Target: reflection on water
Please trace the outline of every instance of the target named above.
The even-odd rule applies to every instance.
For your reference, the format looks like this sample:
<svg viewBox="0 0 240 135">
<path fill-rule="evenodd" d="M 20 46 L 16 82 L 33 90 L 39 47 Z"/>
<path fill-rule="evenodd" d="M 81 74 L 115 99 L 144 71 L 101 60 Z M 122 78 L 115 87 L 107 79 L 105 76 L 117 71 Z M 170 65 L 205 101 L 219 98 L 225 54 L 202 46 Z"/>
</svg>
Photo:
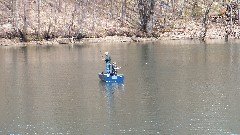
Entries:
<svg viewBox="0 0 240 135">
<path fill-rule="evenodd" d="M 99 85 L 100 91 L 101 91 L 105 92 L 105 96 L 107 100 L 107 103 L 109 111 L 111 111 L 113 106 L 114 98 L 119 96 L 120 93 L 121 95 L 124 91 L 124 83 L 106 83 L 102 81 L 99 81 Z"/>
<path fill-rule="evenodd" d="M 99 85 L 100 91 L 104 93 L 104 96 L 106 100 L 106 106 L 107 104 L 106 111 L 107 119 L 106 117 L 107 122 L 105 126 L 107 127 L 107 130 L 103 133 L 106 134 L 116 134 L 116 128 L 120 125 L 119 121 L 115 118 L 117 114 L 116 106 L 118 103 L 119 105 L 118 100 L 121 99 L 121 95 L 124 94 L 124 84 L 122 83 L 106 83 L 102 81 L 99 81 Z"/>
<path fill-rule="evenodd" d="M 106 96 L 107 96 L 109 101 L 108 102 L 110 103 L 114 94 L 118 94 L 119 92 L 123 92 L 124 90 L 124 83 L 107 83 L 103 81 L 99 81 L 99 87 L 101 91 L 105 91 L 106 92 Z"/>
<path fill-rule="evenodd" d="M 190 41 L 186 43 L 182 41 L 177 44 L 172 42 L 168 44 L 164 43 L 129 44 L 123 43 L 119 45 L 107 44 L 101 45 L 97 44 L 89 45 L 57 46 L 38 46 L 18 47 L 14 48 L 4 47 L 0 48 L 0 135 L 18 135 L 50 134 L 79 135 L 117 135 L 121 134 L 134 135 L 148 135 L 153 134 L 170 135 L 204 134 L 219 135 L 240 134 L 240 118 L 239 114 L 240 110 L 239 103 L 240 77 L 240 47 L 238 43 L 220 44 L 203 44 Z M 125 75 L 125 84 L 109 83 L 101 82 L 97 74 L 104 70 L 105 64 L 101 59 L 104 51 L 109 51 L 113 60 L 117 62 L 122 68 L 119 72 Z"/>
</svg>

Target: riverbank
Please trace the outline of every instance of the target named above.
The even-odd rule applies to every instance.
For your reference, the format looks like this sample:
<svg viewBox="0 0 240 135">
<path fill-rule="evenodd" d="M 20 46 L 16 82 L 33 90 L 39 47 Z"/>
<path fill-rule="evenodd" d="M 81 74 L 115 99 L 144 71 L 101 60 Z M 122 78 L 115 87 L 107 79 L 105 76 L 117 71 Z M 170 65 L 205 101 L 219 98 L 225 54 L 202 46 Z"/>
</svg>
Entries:
<svg viewBox="0 0 240 135">
<path fill-rule="evenodd" d="M 36 41 L 23 42 L 18 38 L 10 39 L 4 38 L 0 38 L 0 46 L 16 46 L 37 45 L 56 45 L 73 44 L 94 43 L 111 43 L 132 42 L 150 42 L 161 41 L 170 40 L 174 41 L 179 40 L 200 40 L 199 38 L 201 34 L 201 30 L 197 23 L 193 23 L 189 26 L 184 29 L 174 29 L 170 31 L 160 33 L 159 31 L 158 36 L 159 37 L 138 37 L 134 36 L 130 37 L 126 36 L 109 36 L 94 38 L 96 37 L 84 38 L 78 39 L 74 37 L 70 38 L 61 38 L 61 37 L 48 40 Z M 222 42 L 223 41 L 224 43 L 225 38 L 225 34 L 226 34 L 223 28 L 214 26 L 215 25 L 210 25 L 207 32 L 205 39 L 209 41 L 212 40 L 218 40 Z M 239 26 L 235 26 L 232 30 L 232 32 L 228 37 L 229 40 L 238 39 L 240 39 L 240 28 Z"/>
<path fill-rule="evenodd" d="M 22 42 L 16 40 L 2 39 L 0 39 L 0 46 L 33 46 L 43 46 L 48 45 L 52 46 L 57 45 L 70 45 L 77 44 L 96 43 L 125 43 L 137 42 L 135 41 L 127 37 L 125 38 L 119 38 L 118 36 L 118 40 L 107 40 L 110 38 L 116 38 L 114 37 L 109 37 L 105 38 L 86 38 L 79 41 L 69 42 L 72 40 L 64 38 L 59 40 L 65 40 L 65 41 L 69 40 L 68 42 L 62 43 L 63 42 L 59 43 L 59 42 L 55 40 L 45 41 L 47 40 L 41 41 Z M 166 39 L 148 38 L 138 38 L 137 37 L 138 41 L 136 41 L 141 43 L 148 42 L 161 42 L 169 44 L 176 44 L 176 42 L 180 45 L 182 41 L 187 41 L 185 40 L 191 41 L 188 43 L 199 43 L 202 41 L 198 40 L 190 39 L 172 40 Z M 209 43 L 217 43 L 215 42 L 221 43 L 225 43 L 225 40 L 223 39 L 208 39 L 204 42 Z M 239 41 L 239 39 L 231 39 L 230 42 L 235 41 Z M 187 42 L 183 42 L 185 43 Z"/>
<path fill-rule="evenodd" d="M 35 41 L 26 42 L 22 42 L 17 39 L 11 39 L 13 40 L 7 39 L 0 39 L 0 46 L 27 46 L 34 45 L 38 46 L 51 45 L 67 45 L 76 44 L 95 43 L 120 43 L 143 42 L 155 42 L 164 41 L 168 41 L 168 43 L 180 42 L 184 40 L 199 41 L 200 43 L 200 40 L 192 39 L 173 39 L 175 40 L 168 38 L 161 39 L 157 38 L 143 38 L 123 37 L 111 36 L 113 37 L 97 38 L 84 38 L 80 40 L 73 40 L 70 38 L 60 38 L 51 40 Z M 214 43 L 217 40 L 220 42 L 224 42 L 224 39 L 212 39 L 208 39 L 205 41 L 209 42 L 213 41 Z"/>
<path fill-rule="evenodd" d="M 5 46 L 34 44 L 39 45 L 66 44 L 90 42 L 98 43 L 99 42 L 138 42 L 170 40 L 197 40 L 202 39 L 206 40 L 211 39 L 240 39 L 240 22 L 238 4 L 234 2 L 219 2 L 215 1 L 211 3 L 202 1 L 197 2 L 185 1 L 180 2 L 158 1 L 144 11 L 140 7 L 148 6 L 149 2 L 129 1 L 124 3 L 124 1 L 87 1 L 83 2 L 71 1 L 54 0 L 44 1 L 30 1 L 20 2 L 22 1 L 6 2 L 0 2 L 2 16 L 0 18 L 0 45 Z M 21 38 L 22 40 L 28 42 L 22 42 L 16 38 Z M 76 37 L 74 38 L 58 38 L 60 37 Z M 37 39 L 42 41 L 34 41 Z M 232 8 L 227 7 L 232 5 Z"/>
<path fill-rule="evenodd" d="M 108 37 L 94 38 L 83 38 L 79 40 L 78 39 L 70 38 L 59 38 L 48 40 L 36 41 L 22 42 L 18 39 L 9 39 L 1 38 L 0 41 L 0 46 L 16 46 L 33 45 L 58 45 L 71 44 L 75 44 L 92 43 L 112 43 L 129 42 L 148 42 L 157 41 L 161 39 L 150 37 L 152 38 L 145 38 L 133 37 L 115 36 L 106 36 Z"/>
</svg>

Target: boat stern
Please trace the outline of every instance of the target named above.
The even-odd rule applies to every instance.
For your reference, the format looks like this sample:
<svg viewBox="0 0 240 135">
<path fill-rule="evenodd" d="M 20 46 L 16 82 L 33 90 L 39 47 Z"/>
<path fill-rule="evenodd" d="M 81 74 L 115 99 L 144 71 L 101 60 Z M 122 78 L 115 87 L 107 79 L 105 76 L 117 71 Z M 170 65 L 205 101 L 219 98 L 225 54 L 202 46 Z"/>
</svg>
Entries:
<svg viewBox="0 0 240 135">
<path fill-rule="evenodd" d="M 101 80 L 105 82 L 113 82 L 117 83 L 125 81 L 124 80 L 124 75 L 122 74 L 113 75 L 109 74 L 99 73 L 98 75 Z"/>
</svg>

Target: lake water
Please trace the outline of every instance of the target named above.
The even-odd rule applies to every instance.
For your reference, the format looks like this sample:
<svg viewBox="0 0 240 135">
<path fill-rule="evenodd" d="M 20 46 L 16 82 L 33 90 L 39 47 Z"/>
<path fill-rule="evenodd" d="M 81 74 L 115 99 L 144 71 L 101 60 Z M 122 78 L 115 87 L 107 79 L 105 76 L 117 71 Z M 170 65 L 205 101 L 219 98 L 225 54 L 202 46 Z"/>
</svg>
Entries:
<svg viewBox="0 0 240 135">
<path fill-rule="evenodd" d="M 228 43 L 213 43 L 205 44 L 192 41 L 172 41 L 170 42 L 141 43 L 101 44 L 96 43 L 85 45 L 45 46 L 11 47 L 0 47 L 0 135 L 62 135 L 155 135 L 190 135 L 194 134 L 229 135 L 240 135 L 240 44 L 236 42 Z M 105 65 L 102 59 L 105 51 L 109 51 L 113 61 L 123 68 L 118 72 L 125 74 L 125 82 L 122 84 L 107 84 L 100 81 L 97 75 L 100 72 L 104 71 Z"/>
</svg>

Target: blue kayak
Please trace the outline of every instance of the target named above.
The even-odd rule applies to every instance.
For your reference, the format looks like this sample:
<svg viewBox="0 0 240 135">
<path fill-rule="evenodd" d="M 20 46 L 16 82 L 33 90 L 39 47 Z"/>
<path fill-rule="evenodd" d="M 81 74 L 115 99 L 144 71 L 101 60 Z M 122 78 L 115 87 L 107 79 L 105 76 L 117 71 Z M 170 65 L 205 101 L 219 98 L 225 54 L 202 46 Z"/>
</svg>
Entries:
<svg viewBox="0 0 240 135">
<path fill-rule="evenodd" d="M 111 82 L 120 83 L 124 81 L 124 75 L 122 74 L 113 74 L 99 73 L 98 75 L 101 80 L 105 82 Z"/>
</svg>

